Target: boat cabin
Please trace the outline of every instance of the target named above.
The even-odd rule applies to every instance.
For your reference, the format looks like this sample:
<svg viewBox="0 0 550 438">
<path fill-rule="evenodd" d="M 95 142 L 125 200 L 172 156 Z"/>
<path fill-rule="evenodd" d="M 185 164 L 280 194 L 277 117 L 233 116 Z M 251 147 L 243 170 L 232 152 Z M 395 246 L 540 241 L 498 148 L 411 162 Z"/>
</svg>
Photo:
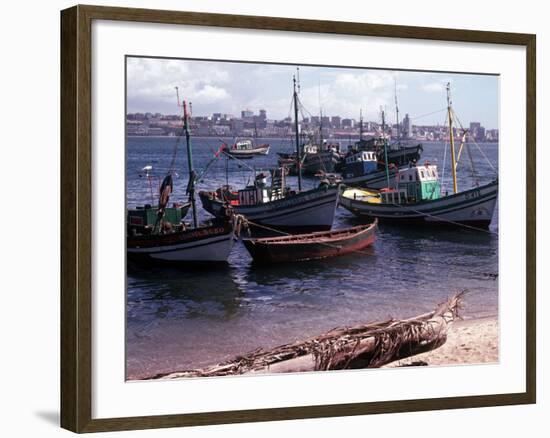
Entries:
<svg viewBox="0 0 550 438">
<path fill-rule="evenodd" d="M 277 169 L 271 170 L 271 185 L 268 186 L 267 181 L 267 176 L 263 173 L 261 173 L 255 177 L 254 184 L 238 191 L 237 202 L 232 202 L 232 205 L 255 205 L 265 203 L 284 198 L 287 192 L 286 185 L 285 171 L 281 168 Z"/>
<path fill-rule="evenodd" d="M 349 178 L 359 177 L 367 174 L 376 171 L 378 166 L 376 153 L 372 151 L 360 151 L 350 155 L 345 158 L 344 177 Z"/>
<path fill-rule="evenodd" d="M 408 168 L 399 170 L 397 191 L 400 193 L 399 198 L 406 197 L 406 202 L 417 202 L 438 199 L 440 196 L 440 183 L 438 177 L 437 166 L 426 164 L 425 165 L 411 166 Z"/>
<path fill-rule="evenodd" d="M 241 150 L 245 151 L 253 149 L 253 145 L 251 140 L 240 140 L 235 143 L 233 147 L 234 150 Z"/>
</svg>

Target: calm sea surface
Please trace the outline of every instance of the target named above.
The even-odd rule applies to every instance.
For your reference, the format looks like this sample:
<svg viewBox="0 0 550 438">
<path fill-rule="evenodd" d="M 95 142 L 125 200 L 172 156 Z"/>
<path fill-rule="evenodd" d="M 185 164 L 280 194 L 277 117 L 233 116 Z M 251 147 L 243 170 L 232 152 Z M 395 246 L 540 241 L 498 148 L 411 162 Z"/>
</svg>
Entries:
<svg viewBox="0 0 550 438">
<path fill-rule="evenodd" d="M 496 316 L 498 309 L 498 281 L 487 274 L 498 274 L 498 211 L 495 211 L 490 233 L 470 231 L 465 229 L 450 230 L 411 229 L 380 225 L 376 244 L 365 253 L 324 260 L 269 267 L 252 267 L 250 257 L 241 242 L 236 244 L 226 266 L 190 271 L 173 268 L 128 268 L 127 293 L 127 378 L 134 379 L 161 373 L 206 366 L 261 347 L 270 347 L 315 335 L 340 325 L 350 325 L 388 317 L 407 317 L 426 312 L 458 290 L 469 289 L 465 300 L 464 317 Z M 176 138 L 128 137 L 127 142 L 126 175 L 128 208 L 151 201 L 147 181 L 139 176 L 139 170 L 146 165 L 153 165 L 153 174 L 162 179 L 170 164 Z M 226 159 L 220 158 L 212 164 L 198 189 L 214 189 L 227 180 L 236 187 L 245 186 L 252 172 L 231 160 L 226 174 Z M 193 138 L 194 167 L 200 171 L 205 167 L 221 143 L 216 139 Z M 179 177 L 175 181 L 173 200 L 184 201 L 188 174 L 185 144 L 182 138 L 178 149 L 177 166 Z M 266 139 L 272 146 L 269 156 L 246 161 L 247 165 L 266 170 L 275 165 L 278 151 L 292 151 L 292 144 L 287 140 Z M 481 184 L 491 181 L 495 173 L 472 144 L 472 154 Z M 444 144 L 425 143 L 422 159 L 443 167 Z M 459 168 L 459 190 L 471 188 L 470 162 L 464 150 Z M 350 213 L 339 207 L 334 227 L 346 227 L 358 223 Z M 498 166 L 498 144 L 481 144 L 482 150 L 494 167 Z M 449 155 L 447 155 L 445 177 L 447 189 L 451 191 Z M 316 180 L 305 179 L 306 188 L 316 186 Z M 208 214 L 201 209 L 200 216 L 207 219 Z M 340 141 L 345 148 L 349 142 Z"/>
</svg>

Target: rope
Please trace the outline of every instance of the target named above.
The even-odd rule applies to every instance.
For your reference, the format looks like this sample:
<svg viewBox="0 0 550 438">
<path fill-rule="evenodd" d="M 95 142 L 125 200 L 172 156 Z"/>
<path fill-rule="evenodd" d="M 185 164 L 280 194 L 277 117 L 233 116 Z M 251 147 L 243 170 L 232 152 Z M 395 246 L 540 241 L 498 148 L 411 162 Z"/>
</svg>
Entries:
<svg viewBox="0 0 550 438">
<path fill-rule="evenodd" d="M 432 217 L 440 221 L 449 223 L 454 225 L 459 226 L 470 229 L 484 232 L 488 234 L 498 235 L 498 233 L 485 229 L 464 224 L 446 219 L 441 218 L 437 216 L 417 210 L 411 207 L 405 206 L 399 204 L 391 203 L 394 206 L 407 209 L 408 210 L 420 214 L 424 216 Z"/>
<path fill-rule="evenodd" d="M 439 263 L 439 265 L 452 269 L 458 272 L 462 272 L 470 274 L 479 275 L 483 277 L 488 277 L 494 279 L 498 278 L 498 273 L 488 272 L 482 272 L 471 270 L 466 269 L 462 269 L 452 266 L 450 266 L 446 263 Z M 248 219 L 246 219 L 246 223 L 261 228 L 287 236 L 292 236 L 292 234 L 251 221 Z M 413 260 L 392 257 L 385 259 L 387 260 L 395 262 L 414 264 L 417 263 Z M 368 252 L 360 250 L 353 250 L 352 252 L 364 255 L 371 256 L 376 256 L 372 252 Z M 326 242 L 316 242 L 319 244 L 338 249 L 342 248 L 340 246 L 331 244 Z M 433 262 L 429 262 L 424 259 L 420 261 L 429 266 L 436 267 L 438 264 Z"/>
<path fill-rule="evenodd" d="M 472 141 L 475 145 L 493 171 L 498 175 L 498 173 L 496 169 L 492 164 L 488 158 L 479 145 L 471 135 L 470 137 Z M 460 120 L 456 114 L 453 109 L 453 114 L 463 130 L 465 130 Z"/>
<path fill-rule="evenodd" d="M 443 109 L 438 110 L 428 113 L 413 117 L 410 117 L 411 120 L 414 120 L 425 117 L 442 112 L 447 110 L 447 108 L 443 108 Z"/>
</svg>

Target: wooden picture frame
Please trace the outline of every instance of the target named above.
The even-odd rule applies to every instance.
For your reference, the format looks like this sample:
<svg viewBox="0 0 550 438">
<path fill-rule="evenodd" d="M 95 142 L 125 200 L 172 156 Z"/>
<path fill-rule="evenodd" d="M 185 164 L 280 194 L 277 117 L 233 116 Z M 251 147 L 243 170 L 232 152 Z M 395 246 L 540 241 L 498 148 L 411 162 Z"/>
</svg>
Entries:
<svg viewBox="0 0 550 438">
<path fill-rule="evenodd" d="M 311 20 L 282 18 L 87 6 L 76 6 L 61 12 L 61 426 L 75 432 L 89 432 L 296 419 L 463 408 L 536 403 L 536 308 L 535 259 L 536 177 L 535 169 L 536 107 L 536 35 L 524 34 Z M 527 79 L 526 102 L 527 185 L 526 288 L 526 391 L 522 393 L 344 404 L 169 415 L 98 419 L 92 419 L 92 276 L 91 272 L 92 224 L 92 158 L 91 154 L 92 112 L 91 71 L 92 67 L 91 28 L 92 20 L 105 20 L 271 30 L 417 39 L 524 46 L 526 50 L 526 75 Z"/>
</svg>

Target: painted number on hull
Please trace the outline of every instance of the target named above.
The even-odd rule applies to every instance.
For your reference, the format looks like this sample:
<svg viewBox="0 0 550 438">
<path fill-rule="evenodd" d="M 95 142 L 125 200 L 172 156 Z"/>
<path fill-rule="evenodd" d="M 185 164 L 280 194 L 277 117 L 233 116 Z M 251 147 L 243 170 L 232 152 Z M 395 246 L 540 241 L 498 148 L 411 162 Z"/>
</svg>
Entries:
<svg viewBox="0 0 550 438">
<path fill-rule="evenodd" d="M 480 197 L 480 190 L 474 190 L 470 192 L 465 194 L 465 198 L 468 199 L 474 199 Z"/>
</svg>

